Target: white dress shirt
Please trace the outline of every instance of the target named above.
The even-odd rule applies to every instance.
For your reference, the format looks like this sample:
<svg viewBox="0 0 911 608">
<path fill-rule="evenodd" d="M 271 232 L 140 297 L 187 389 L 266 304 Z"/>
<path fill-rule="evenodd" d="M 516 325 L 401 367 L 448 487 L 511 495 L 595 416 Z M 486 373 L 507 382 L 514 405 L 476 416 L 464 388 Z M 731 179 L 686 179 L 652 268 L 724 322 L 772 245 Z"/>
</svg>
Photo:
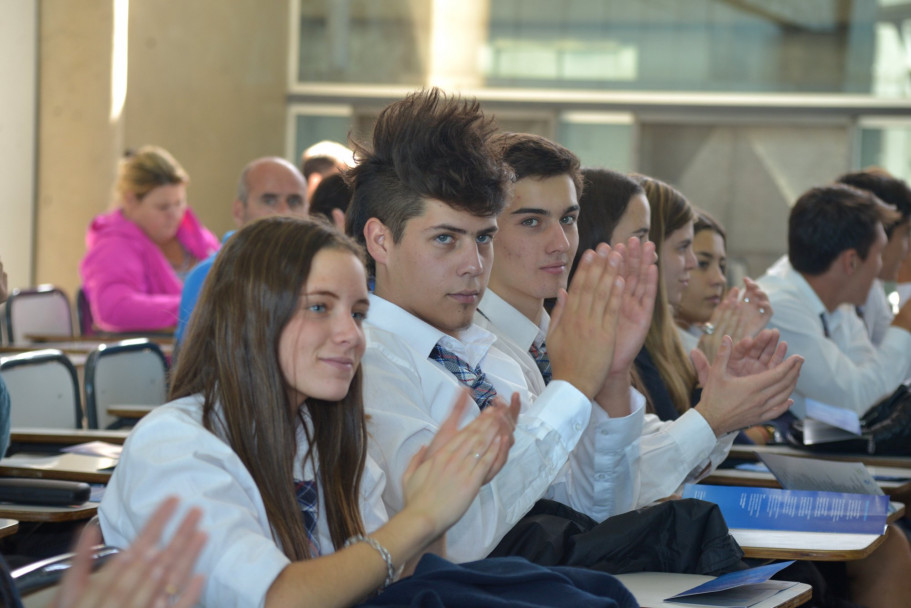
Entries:
<svg viewBox="0 0 911 608">
<path fill-rule="evenodd" d="M 685 353 L 689 354 L 693 350 L 699 348 L 699 342 L 703 334 L 703 333 L 699 327 L 695 325 L 690 325 L 689 329 L 684 329 L 679 326 L 676 328 L 682 344 Z"/>
<path fill-rule="evenodd" d="M 793 269 L 785 256 L 775 263 L 758 282 L 768 295 L 774 312 L 768 327 L 780 329 L 782 340 L 787 341 L 789 354 L 802 355 L 805 360 L 797 383 L 792 410 L 799 418 L 805 415 L 805 397 L 824 403 L 853 410 L 861 415 L 877 402 L 892 393 L 898 385 L 911 375 L 911 333 L 894 326 L 888 328 L 878 349 L 871 343 L 865 326 L 852 307 L 842 306 L 830 313 L 813 289 L 801 274 Z M 830 334 L 827 339 L 822 318 Z"/>
<path fill-rule="evenodd" d="M 195 569 L 206 577 L 201 603 L 206 606 L 229 607 L 263 607 L 268 588 L 290 561 L 274 541 L 261 496 L 252 477 L 237 455 L 223 439 L 207 430 L 202 424 L 202 397 L 196 396 L 178 400 L 157 408 L 137 424 L 124 445 L 122 456 L 107 487 L 98 513 L 105 543 L 123 548 L 134 541 L 152 513 L 166 497 L 173 495 L 180 499 L 179 512 L 169 522 L 163 538 L 169 539 L 187 509 L 196 505 L 202 509 L 200 528 L 209 535 Z M 368 457 L 361 485 L 360 507 L 366 530 L 371 533 L 387 520 L 381 496 L 386 479 L 378 466 Z M 300 462 L 307 450 L 306 435 L 298 428 L 298 461 L 293 472 L 296 479 L 315 480 L 309 465 L 305 471 Z M 333 553 L 327 518 L 318 515 L 317 530 L 321 554 Z M 325 512 L 323 493 L 320 489 L 318 514 Z"/>
<path fill-rule="evenodd" d="M 492 482 L 484 486 L 466 513 L 447 534 L 447 557 L 457 563 L 484 558 L 521 517 L 541 498 L 552 498 L 600 520 L 632 508 L 638 496 L 638 440 L 642 424 L 642 403 L 624 418 L 611 419 L 568 382 L 555 381 L 539 394 L 530 389 L 518 364 L 494 344 L 494 335 L 474 325 L 454 339 L 384 299 L 371 295 L 370 312 L 366 323 L 367 347 L 362 363 L 364 374 L 364 399 L 371 439 L 368 450 L 390 479 L 400 480 L 412 457 L 422 445 L 429 444 L 463 386 L 442 364 L 427 358 L 438 340 L 473 366 L 479 365 L 500 396 L 507 400 L 514 391 L 521 395 L 522 407 L 508 461 Z M 401 483 L 387 483 L 383 497 L 391 514 L 403 508 Z M 476 407 L 466 408 L 465 422 L 480 415 Z"/>
<path fill-rule="evenodd" d="M 674 421 L 663 421 L 653 414 L 645 414 L 640 443 L 640 491 L 635 506 L 642 506 L 675 493 L 683 484 L 697 481 L 715 469 L 726 458 L 736 433 L 730 433 L 719 439 L 704 418 L 695 410 L 690 410 Z M 550 322 L 549 315 L 543 310 L 540 326 L 535 324 L 489 288 L 485 293 L 475 315 L 475 323 L 495 334 L 497 339 L 496 345 L 509 354 L 520 364 L 529 386 L 543 390 L 544 380 L 529 350 L 533 342 L 538 346 L 544 341 Z M 635 410 L 646 398 L 632 387 L 630 393 L 631 410 Z"/>
<path fill-rule="evenodd" d="M 891 325 L 894 317 L 891 307 L 887 299 L 884 282 L 878 278 L 874 280 L 863 310 L 863 321 L 871 341 L 876 347 L 880 344 L 885 336 L 886 332 Z M 854 309 L 852 305 L 844 305 Z"/>
</svg>

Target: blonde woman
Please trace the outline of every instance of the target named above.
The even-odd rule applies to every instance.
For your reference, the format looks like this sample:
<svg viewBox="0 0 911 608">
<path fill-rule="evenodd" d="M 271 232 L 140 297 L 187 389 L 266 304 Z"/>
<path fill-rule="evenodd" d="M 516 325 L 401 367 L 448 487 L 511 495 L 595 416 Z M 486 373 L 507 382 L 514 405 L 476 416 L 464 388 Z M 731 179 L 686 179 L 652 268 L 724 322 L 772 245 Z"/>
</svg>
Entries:
<svg viewBox="0 0 911 608">
<path fill-rule="evenodd" d="M 170 328 L 176 324 L 183 279 L 192 267 L 218 248 L 220 242 L 202 226 L 187 206 L 186 189 L 189 178 L 178 162 L 164 149 L 153 146 L 145 146 L 121 159 L 115 189 L 115 209 L 93 219 L 86 236 L 86 254 L 80 266 L 83 288 L 90 305 L 94 323 L 102 330 L 115 332 L 152 331 Z"/>
</svg>

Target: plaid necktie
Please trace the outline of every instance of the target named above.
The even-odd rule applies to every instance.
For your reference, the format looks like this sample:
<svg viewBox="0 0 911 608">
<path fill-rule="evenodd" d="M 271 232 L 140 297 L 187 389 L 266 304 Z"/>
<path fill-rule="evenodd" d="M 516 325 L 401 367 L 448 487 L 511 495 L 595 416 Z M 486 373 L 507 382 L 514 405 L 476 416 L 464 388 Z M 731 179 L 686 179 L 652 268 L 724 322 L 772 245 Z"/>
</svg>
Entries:
<svg viewBox="0 0 911 608">
<path fill-rule="evenodd" d="M 296 497 L 301 510 L 305 529 L 310 546 L 311 557 L 316 557 L 320 555 L 319 545 L 316 528 L 317 524 L 318 494 L 318 488 L 315 481 L 304 481 L 294 480 Z"/>
<path fill-rule="evenodd" d="M 457 379 L 471 390 L 474 399 L 481 410 L 488 406 L 497 393 L 492 384 L 487 380 L 486 375 L 479 367 L 472 368 L 467 362 L 451 351 L 437 344 L 431 352 L 430 358 L 440 363 L 448 370 L 455 375 Z"/>
<path fill-rule="evenodd" d="M 545 384 L 549 384 L 552 378 L 552 372 L 548 354 L 547 355 L 546 344 L 542 341 L 540 347 L 536 346 L 534 342 L 530 346 L 529 351 L 536 363 L 543 377 Z"/>
</svg>

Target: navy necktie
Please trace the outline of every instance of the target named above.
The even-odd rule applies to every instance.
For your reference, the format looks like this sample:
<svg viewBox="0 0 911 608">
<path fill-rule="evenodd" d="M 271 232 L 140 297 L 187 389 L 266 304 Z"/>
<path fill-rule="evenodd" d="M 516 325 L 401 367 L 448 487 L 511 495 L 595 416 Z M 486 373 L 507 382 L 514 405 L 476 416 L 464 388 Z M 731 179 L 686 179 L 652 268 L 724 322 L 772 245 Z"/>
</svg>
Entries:
<svg viewBox="0 0 911 608">
<path fill-rule="evenodd" d="M 451 351 L 437 344 L 431 352 L 430 358 L 440 363 L 448 370 L 455 375 L 457 379 L 471 390 L 474 399 L 480 409 L 486 408 L 497 394 L 492 384 L 487 380 L 486 376 L 479 366 L 473 368 L 463 359 Z"/>
<path fill-rule="evenodd" d="M 530 347 L 529 351 L 536 363 L 543 377 L 545 384 L 549 384 L 552 378 L 552 372 L 549 357 L 547 353 L 545 342 L 542 342 L 540 346 L 536 346 L 533 341 Z"/>
<path fill-rule="evenodd" d="M 298 504 L 301 510 L 305 529 L 310 546 L 311 557 L 316 557 L 320 555 L 319 544 L 317 534 L 318 487 L 315 481 L 304 481 L 294 480 L 295 492 Z"/>
</svg>

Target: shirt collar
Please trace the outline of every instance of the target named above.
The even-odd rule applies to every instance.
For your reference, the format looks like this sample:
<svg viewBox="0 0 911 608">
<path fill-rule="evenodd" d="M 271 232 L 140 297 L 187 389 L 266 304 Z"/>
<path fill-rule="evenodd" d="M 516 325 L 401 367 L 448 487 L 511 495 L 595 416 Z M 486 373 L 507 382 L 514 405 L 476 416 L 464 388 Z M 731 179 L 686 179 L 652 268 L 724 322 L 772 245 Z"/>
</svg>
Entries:
<svg viewBox="0 0 911 608">
<path fill-rule="evenodd" d="M 489 287 L 485 292 L 479 305 L 478 310 L 505 336 L 523 349 L 528 350 L 534 342 L 539 347 L 547 333 L 549 325 L 549 315 L 542 310 L 541 324 L 537 325 L 495 293 Z"/>
<path fill-rule="evenodd" d="M 434 327 L 395 304 L 375 294 L 369 294 L 370 308 L 365 323 L 394 334 L 414 349 L 424 355 L 429 356 L 435 345 L 439 343 L 464 359 L 473 366 L 478 365 L 496 339 L 494 334 L 474 324 L 462 331 L 459 340 Z"/>
<path fill-rule="evenodd" d="M 794 269 L 785 257 L 783 262 L 779 261 L 776 265 L 781 276 L 792 283 L 797 289 L 801 297 L 806 303 L 808 309 L 815 315 L 825 318 L 825 328 L 830 334 L 843 322 L 845 312 L 841 306 L 832 312 L 828 311 L 824 304 L 802 274 Z M 853 315 L 853 306 L 850 310 Z"/>
</svg>

